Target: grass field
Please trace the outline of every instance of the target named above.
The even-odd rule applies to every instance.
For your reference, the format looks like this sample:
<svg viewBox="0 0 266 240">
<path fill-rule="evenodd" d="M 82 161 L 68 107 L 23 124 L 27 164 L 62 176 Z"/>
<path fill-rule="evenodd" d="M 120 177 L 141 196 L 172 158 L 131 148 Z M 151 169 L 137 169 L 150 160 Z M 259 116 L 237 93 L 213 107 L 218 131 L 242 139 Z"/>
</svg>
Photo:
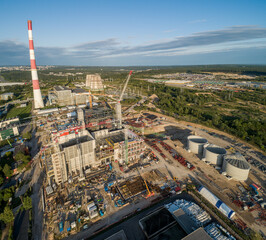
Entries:
<svg viewBox="0 0 266 240">
<path fill-rule="evenodd" d="M 17 117 L 21 118 L 25 118 L 30 116 L 31 114 L 32 104 L 30 103 L 25 107 L 21 108 L 14 106 L 9 110 L 5 118 L 8 119 Z"/>
</svg>

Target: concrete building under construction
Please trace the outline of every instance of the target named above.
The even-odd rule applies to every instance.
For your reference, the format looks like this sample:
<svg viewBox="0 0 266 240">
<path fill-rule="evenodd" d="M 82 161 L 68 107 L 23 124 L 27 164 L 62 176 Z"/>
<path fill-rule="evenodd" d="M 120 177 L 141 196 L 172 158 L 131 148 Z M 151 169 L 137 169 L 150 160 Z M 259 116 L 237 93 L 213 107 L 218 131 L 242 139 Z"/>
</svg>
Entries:
<svg viewBox="0 0 266 240">
<path fill-rule="evenodd" d="M 91 94 L 87 91 L 81 88 L 71 89 L 65 86 L 55 86 L 53 90 L 48 93 L 48 98 L 50 105 L 56 104 L 60 106 L 64 106 L 79 105 L 87 104 L 89 101 L 90 96 Z"/>
<path fill-rule="evenodd" d="M 85 177 L 85 173 L 90 172 L 90 169 L 101 165 L 107 165 L 115 161 L 121 164 L 126 163 L 132 163 L 138 161 L 145 148 L 144 141 L 132 132 L 125 129 L 106 128 L 92 131 L 88 131 L 83 128 L 76 130 L 72 130 L 72 133 L 67 131 L 60 133 L 55 137 L 53 151 L 51 159 L 53 168 L 51 172 L 49 181 L 50 183 L 52 178 L 58 184 L 66 182 L 70 176 L 77 176 L 81 178 Z"/>
<path fill-rule="evenodd" d="M 82 178 L 84 175 L 84 171 L 88 168 L 95 164 L 95 155 L 94 151 L 95 147 L 95 141 L 88 131 L 82 131 L 77 134 L 76 133 L 72 133 L 68 135 L 62 136 L 58 138 L 58 142 L 54 148 L 55 152 L 52 156 L 52 161 L 54 170 L 54 174 L 55 182 L 60 183 L 67 181 L 69 175 L 75 174 L 75 175 L 79 174 Z"/>
<path fill-rule="evenodd" d="M 86 75 L 86 87 L 93 91 L 102 91 L 104 89 L 101 77 L 99 74 L 90 74 Z"/>
</svg>

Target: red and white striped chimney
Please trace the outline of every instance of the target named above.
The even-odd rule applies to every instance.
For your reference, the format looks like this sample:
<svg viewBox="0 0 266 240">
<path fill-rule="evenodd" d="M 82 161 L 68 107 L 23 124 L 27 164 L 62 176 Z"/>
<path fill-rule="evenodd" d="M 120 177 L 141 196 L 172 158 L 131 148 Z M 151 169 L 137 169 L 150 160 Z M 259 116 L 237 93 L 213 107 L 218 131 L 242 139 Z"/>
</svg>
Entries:
<svg viewBox="0 0 266 240">
<path fill-rule="evenodd" d="M 33 87 L 34 103 L 34 108 L 36 109 L 43 108 L 44 106 L 44 105 L 40 89 L 39 84 L 38 76 L 35 58 L 33 41 L 32 28 L 32 21 L 30 20 L 28 20 L 28 28 L 29 44 L 29 48 L 31 67 L 32 83 Z"/>
</svg>

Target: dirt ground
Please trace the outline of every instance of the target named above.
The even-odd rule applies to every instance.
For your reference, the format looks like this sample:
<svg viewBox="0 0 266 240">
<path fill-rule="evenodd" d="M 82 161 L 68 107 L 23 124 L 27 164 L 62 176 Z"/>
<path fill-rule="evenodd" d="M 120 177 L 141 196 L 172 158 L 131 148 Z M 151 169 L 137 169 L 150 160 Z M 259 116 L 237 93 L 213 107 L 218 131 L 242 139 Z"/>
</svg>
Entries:
<svg viewBox="0 0 266 240">
<path fill-rule="evenodd" d="M 237 186 L 241 184 L 233 179 L 229 181 L 225 176 L 218 173 L 218 171 L 209 165 L 202 161 L 201 161 L 199 157 L 192 153 L 190 153 L 185 149 L 187 146 L 187 136 L 193 134 L 201 136 L 207 139 L 209 143 L 215 144 L 224 148 L 232 144 L 220 138 L 212 136 L 205 132 L 204 129 L 218 134 L 223 135 L 242 143 L 256 151 L 261 151 L 253 146 L 235 138 L 235 137 L 217 130 L 212 129 L 196 124 L 181 121 L 181 122 L 161 114 L 150 112 L 160 117 L 165 117 L 161 125 L 153 127 L 148 133 L 164 132 L 168 135 L 173 136 L 175 140 L 166 140 L 165 142 L 178 152 L 196 167 L 196 170 L 192 172 L 184 167 L 172 158 L 170 154 L 166 151 L 158 143 L 157 145 L 169 159 L 173 160 L 173 164 L 171 165 L 164 161 L 159 162 L 165 169 L 169 169 L 174 176 L 180 179 L 188 177 L 188 176 L 194 178 L 203 184 L 237 213 L 237 217 L 241 219 L 250 227 L 258 231 L 262 231 L 266 235 L 266 231 L 264 226 L 258 224 L 255 220 L 259 213 L 255 211 L 254 212 L 244 211 L 231 202 L 228 196 L 236 197 L 237 195 L 241 193 Z M 264 187 L 266 179 L 264 174 L 252 166 L 252 170 L 250 171 L 249 178 L 246 183 L 240 183 L 247 186 L 251 183 L 254 182 Z M 241 149 L 234 148 L 241 151 Z"/>
</svg>

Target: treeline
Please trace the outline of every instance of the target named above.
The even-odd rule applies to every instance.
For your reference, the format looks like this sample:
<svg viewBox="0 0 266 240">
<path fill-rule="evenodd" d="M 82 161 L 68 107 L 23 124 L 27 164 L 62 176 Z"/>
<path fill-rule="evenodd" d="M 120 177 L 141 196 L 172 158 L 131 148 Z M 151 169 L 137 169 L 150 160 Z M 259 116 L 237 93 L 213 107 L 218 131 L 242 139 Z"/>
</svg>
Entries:
<svg viewBox="0 0 266 240">
<path fill-rule="evenodd" d="M 196 95 L 194 90 L 180 89 L 158 85 L 156 93 L 159 98 L 157 106 L 171 116 L 179 118 L 185 120 L 203 124 L 207 126 L 216 128 L 234 135 L 255 145 L 264 150 L 266 145 L 266 122 L 265 117 L 258 110 L 254 109 L 241 108 L 236 106 L 235 108 L 229 103 L 227 106 L 230 111 L 230 115 L 228 112 L 219 111 L 219 107 L 217 110 L 217 99 L 211 95 Z M 226 103 L 225 105 L 222 107 L 226 107 Z"/>
</svg>

